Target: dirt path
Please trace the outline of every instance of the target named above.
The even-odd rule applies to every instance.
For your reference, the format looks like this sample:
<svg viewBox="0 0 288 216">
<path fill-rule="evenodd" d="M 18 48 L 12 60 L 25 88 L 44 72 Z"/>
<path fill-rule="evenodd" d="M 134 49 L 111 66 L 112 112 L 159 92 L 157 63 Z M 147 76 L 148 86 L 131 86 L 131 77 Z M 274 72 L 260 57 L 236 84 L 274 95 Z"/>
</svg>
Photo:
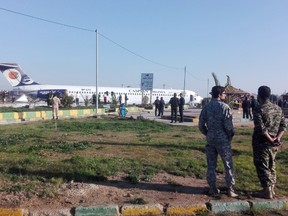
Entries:
<svg viewBox="0 0 288 216">
<path fill-rule="evenodd" d="M 121 175 L 110 179 L 106 182 L 82 183 L 71 182 L 60 186 L 55 197 L 49 198 L 30 197 L 23 193 L 0 193 L 0 206 L 6 208 L 13 207 L 33 209 L 50 208 L 71 208 L 79 206 L 90 206 L 109 205 L 113 204 L 121 206 L 125 204 L 152 204 L 159 203 L 164 206 L 179 206 L 195 204 L 203 204 L 209 201 L 212 198 L 205 194 L 207 191 L 207 187 L 206 180 L 197 179 L 190 177 L 183 177 L 175 176 L 165 173 L 160 173 L 155 176 L 151 182 L 142 182 L 134 184 L 123 180 Z M 226 195 L 223 195 L 223 199 L 227 199 Z"/>
</svg>

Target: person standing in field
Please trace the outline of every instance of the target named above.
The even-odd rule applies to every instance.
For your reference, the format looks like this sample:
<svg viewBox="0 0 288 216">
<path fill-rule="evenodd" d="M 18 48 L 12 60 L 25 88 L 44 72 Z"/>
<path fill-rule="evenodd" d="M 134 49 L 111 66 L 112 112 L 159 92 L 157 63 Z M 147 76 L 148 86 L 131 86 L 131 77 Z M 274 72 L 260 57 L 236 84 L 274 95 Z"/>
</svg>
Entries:
<svg viewBox="0 0 288 216">
<path fill-rule="evenodd" d="M 179 104 L 179 98 L 178 100 L 177 95 L 175 92 L 174 95 L 170 100 L 169 103 L 171 106 L 171 122 L 172 124 L 174 119 L 175 122 L 176 124 L 177 119 L 177 115 Z"/>
<path fill-rule="evenodd" d="M 250 99 L 249 101 L 247 96 L 245 96 L 245 98 L 242 103 L 243 114 L 243 118 L 245 118 L 249 119 L 249 116 L 251 120 L 252 118 L 252 117 L 250 109 L 251 108 Z"/>
<path fill-rule="evenodd" d="M 217 187 L 216 182 L 216 177 L 217 159 L 219 154 L 222 160 L 225 170 L 225 179 L 228 189 L 228 197 L 235 197 L 239 196 L 235 192 L 233 188 L 235 184 L 233 163 L 232 158 L 231 141 L 234 135 L 234 127 L 232 121 L 232 112 L 229 106 L 224 101 L 226 96 L 225 92 L 225 88 L 221 86 L 214 86 L 212 89 L 212 100 L 208 104 L 204 106 L 200 114 L 199 120 L 198 127 L 202 134 L 206 135 L 206 141 L 207 141 L 205 150 L 206 152 L 207 166 L 207 174 L 206 176 L 209 187 L 209 195 L 216 195 L 220 193 L 220 191 Z"/>
<path fill-rule="evenodd" d="M 254 110 L 257 104 L 258 103 L 253 95 L 252 94 L 250 102 L 252 111 L 252 115 L 254 115 L 253 112 L 254 114 Z"/>
<path fill-rule="evenodd" d="M 58 120 L 58 115 L 59 107 L 61 103 L 61 102 L 56 93 L 55 93 L 52 99 L 52 109 L 53 121 L 54 119 Z"/>
<path fill-rule="evenodd" d="M 161 116 L 162 117 L 164 113 L 165 102 L 163 98 L 164 97 L 160 97 L 159 109 L 158 116 Z"/>
<path fill-rule="evenodd" d="M 259 103 L 257 105 L 254 110 L 253 121 L 254 119 L 254 130 L 252 139 L 253 155 L 254 163 L 260 183 L 263 188 L 264 189 L 254 195 L 258 197 L 269 199 L 271 199 L 275 196 L 276 174 L 276 163 L 275 159 L 278 149 L 281 144 L 281 138 L 286 130 L 286 126 L 285 119 L 282 109 L 277 105 L 272 103 L 269 99 L 271 95 L 271 89 L 267 86 L 260 86 L 258 89 L 258 94 L 257 98 Z"/>
<path fill-rule="evenodd" d="M 183 121 L 183 114 L 185 102 L 185 98 L 184 98 L 182 93 L 180 93 L 179 106 L 180 121 L 178 122 L 182 123 Z"/>
<path fill-rule="evenodd" d="M 127 106 L 127 101 L 129 100 L 126 92 L 125 95 L 125 106 Z"/>
<path fill-rule="evenodd" d="M 75 98 L 76 106 L 79 106 L 80 101 L 79 100 L 79 95 L 77 91 L 76 96 L 76 100 Z"/>
<path fill-rule="evenodd" d="M 160 102 L 159 98 L 157 95 L 155 102 L 154 100 L 155 110 L 155 116 L 157 116 L 158 115 Z"/>
</svg>

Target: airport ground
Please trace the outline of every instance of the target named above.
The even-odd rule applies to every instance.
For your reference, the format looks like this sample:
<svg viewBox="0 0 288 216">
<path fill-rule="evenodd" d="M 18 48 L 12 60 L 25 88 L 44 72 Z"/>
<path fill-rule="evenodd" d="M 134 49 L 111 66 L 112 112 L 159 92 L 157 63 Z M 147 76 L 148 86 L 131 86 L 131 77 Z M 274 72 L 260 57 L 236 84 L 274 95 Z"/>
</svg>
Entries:
<svg viewBox="0 0 288 216">
<path fill-rule="evenodd" d="M 190 108 L 186 107 L 184 110 L 184 122 L 180 123 L 178 120 L 176 123 L 170 123 L 171 119 L 170 118 L 170 109 L 165 109 L 163 117 L 155 116 L 155 114 L 154 110 L 142 110 L 138 112 L 132 113 L 128 113 L 127 116 L 132 116 L 133 118 L 137 118 L 142 117 L 146 119 L 153 120 L 163 123 L 167 124 L 176 125 L 193 126 L 197 126 L 198 124 L 198 120 L 201 110 L 202 109 L 194 108 Z M 253 126 L 253 122 L 249 119 L 243 119 L 242 116 L 242 110 L 233 110 L 233 124 L 236 126 L 246 125 L 247 126 Z"/>
</svg>

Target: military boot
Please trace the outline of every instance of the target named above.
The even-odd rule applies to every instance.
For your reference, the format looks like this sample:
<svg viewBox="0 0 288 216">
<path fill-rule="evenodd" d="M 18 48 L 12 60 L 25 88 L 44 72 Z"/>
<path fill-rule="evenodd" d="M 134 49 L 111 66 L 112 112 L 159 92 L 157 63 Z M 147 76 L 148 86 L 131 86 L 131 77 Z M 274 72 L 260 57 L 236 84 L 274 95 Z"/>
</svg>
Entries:
<svg viewBox="0 0 288 216">
<path fill-rule="evenodd" d="M 273 196 L 275 196 L 276 195 L 275 190 L 275 184 L 272 184 L 271 187 L 271 191 Z"/>
<path fill-rule="evenodd" d="M 209 192 L 207 193 L 211 196 L 216 196 L 214 195 L 220 194 L 220 190 L 215 186 L 217 185 L 210 185 Z"/>
<path fill-rule="evenodd" d="M 271 188 L 273 187 L 270 186 L 266 186 L 268 187 L 264 187 L 263 190 L 260 191 L 255 194 L 256 197 L 267 199 L 273 199 L 273 193 Z"/>
<path fill-rule="evenodd" d="M 228 191 L 227 195 L 230 197 L 234 198 L 238 197 L 238 194 L 237 194 L 232 186 L 231 185 L 228 189 Z"/>
</svg>

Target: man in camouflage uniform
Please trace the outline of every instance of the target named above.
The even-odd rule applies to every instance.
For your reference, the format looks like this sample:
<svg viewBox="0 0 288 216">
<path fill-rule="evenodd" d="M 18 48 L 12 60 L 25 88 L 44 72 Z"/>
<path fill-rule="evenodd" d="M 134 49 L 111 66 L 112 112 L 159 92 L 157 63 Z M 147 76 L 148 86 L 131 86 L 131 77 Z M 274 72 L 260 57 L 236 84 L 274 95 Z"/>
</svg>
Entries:
<svg viewBox="0 0 288 216">
<path fill-rule="evenodd" d="M 206 146 L 207 170 L 207 181 L 210 187 L 209 194 L 212 195 L 219 194 L 220 192 L 216 185 L 216 177 L 215 170 L 216 172 L 218 153 L 223 161 L 223 163 L 225 170 L 225 178 L 228 189 L 228 196 L 233 197 L 239 196 L 234 192 L 233 186 L 235 185 L 233 163 L 232 158 L 231 141 L 234 135 L 234 129 L 232 121 L 232 113 L 230 108 L 224 101 L 226 96 L 225 92 L 225 88 L 221 86 L 214 86 L 212 89 L 212 100 L 201 110 L 198 126 L 201 133 L 205 135 L 207 142 Z"/>
<path fill-rule="evenodd" d="M 258 89 L 258 100 L 259 104 L 255 107 L 254 112 L 254 131 L 253 135 L 252 140 L 254 163 L 257 173 L 259 179 L 263 190 L 257 193 L 256 192 L 256 196 L 268 199 L 272 199 L 275 194 L 274 188 L 276 183 L 276 169 L 275 158 L 278 150 L 278 146 L 281 144 L 280 140 L 284 133 L 286 129 L 285 118 L 282 109 L 278 105 L 271 103 L 269 99 L 271 94 L 271 89 L 267 86 L 260 86 Z"/>
</svg>

